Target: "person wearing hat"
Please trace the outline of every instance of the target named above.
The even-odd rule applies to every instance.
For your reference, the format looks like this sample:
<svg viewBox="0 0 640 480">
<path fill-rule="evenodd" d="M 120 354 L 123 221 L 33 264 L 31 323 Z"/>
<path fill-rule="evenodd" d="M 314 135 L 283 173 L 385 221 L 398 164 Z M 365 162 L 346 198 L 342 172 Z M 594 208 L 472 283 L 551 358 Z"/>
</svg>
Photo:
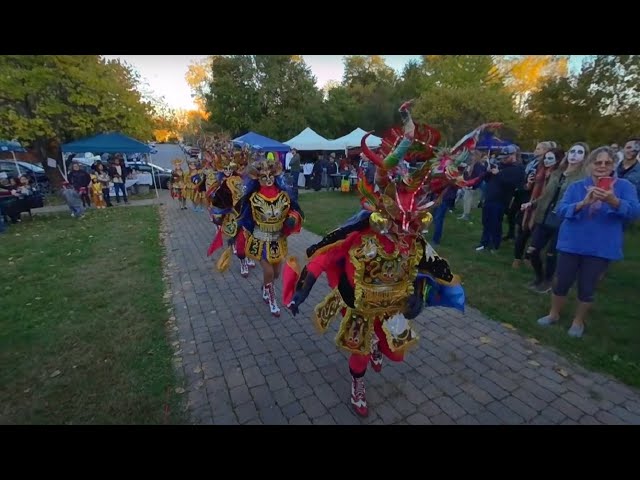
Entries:
<svg viewBox="0 0 640 480">
<path fill-rule="evenodd" d="M 486 185 L 486 195 L 482 212 L 482 218 L 483 230 L 480 244 L 476 247 L 476 251 L 489 250 L 497 250 L 500 246 L 502 238 L 502 222 L 504 214 L 516 190 L 524 187 L 525 175 L 524 167 L 517 162 L 518 150 L 517 145 L 509 145 L 503 148 L 497 159 L 499 163 L 492 163 L 485 174 Z"/>
</svg>

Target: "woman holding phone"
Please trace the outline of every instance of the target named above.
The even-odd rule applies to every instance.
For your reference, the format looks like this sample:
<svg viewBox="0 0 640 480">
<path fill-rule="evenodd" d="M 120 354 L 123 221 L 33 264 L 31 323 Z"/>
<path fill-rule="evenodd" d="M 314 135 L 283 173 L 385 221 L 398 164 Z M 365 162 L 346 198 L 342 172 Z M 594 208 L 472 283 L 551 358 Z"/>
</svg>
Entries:
<svg viewBox="0 0 640 480">
<path fill-rule="evenodd" d="M 623 224 L 628 221 L 640 218 L 640 205 L 635 187 L 629 181 L 613 177 L 615 165 L 615 152 L 609 147 L 604 146 L 594 150 L 589 157 L 585 166 L 589 176 L 570 185 L 556 209 L 557 214 L 563 219 L 558 235 L 557 249 L 558 255 L 556 272 L 553 284 L 551 306 L 549 314 L 539 319 L 537 324 L 545 326 L 557 323 L 566 301 L 566 295 L 573 284 L 577 279 L 579 303 L 568 334 L 573 337 L 580 338 L 584 332 L 586 318 L 593 302 L 595 289 L 599 280 L 610 262 L 623 259 Z"/>
</svg>

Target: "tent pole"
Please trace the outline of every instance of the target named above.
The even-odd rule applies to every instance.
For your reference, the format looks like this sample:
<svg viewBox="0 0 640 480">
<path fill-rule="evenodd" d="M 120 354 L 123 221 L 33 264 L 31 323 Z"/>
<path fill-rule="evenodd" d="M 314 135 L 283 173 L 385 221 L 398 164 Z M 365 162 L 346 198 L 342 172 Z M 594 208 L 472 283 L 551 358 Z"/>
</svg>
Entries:
<svg viewBox="0 0 640 480">
<path fill-rule="evenodd" d="M 157 186 L 155 177 L 155 173 L 153 164 L 149 162 L 150 157 L 148 152 L 147 154 L 146 152 L 147 162 L 151 164 L 152 174 L 152 179 L 156 195 L 156 198 L 159 202 L 159 194 Z"/>
<path fill-rule="evenodd" d="M 16 168 L 18 172 L 18 173 L 19 178 L 22 174 L 21 173 L 20 167 L 17 161 L 17 159 L 15 155 L 15 151 L 13 150 L 11 150 L 11 151 Z"/>
<path fill-rule="evenodd" d="M 64 153 L 65 152 L 62 152 L 62 156 L 64 172 L 64 178 L 66 182 L 68 178 L 68 176 L 67 167 L 65 158 Z"/>
</svg>

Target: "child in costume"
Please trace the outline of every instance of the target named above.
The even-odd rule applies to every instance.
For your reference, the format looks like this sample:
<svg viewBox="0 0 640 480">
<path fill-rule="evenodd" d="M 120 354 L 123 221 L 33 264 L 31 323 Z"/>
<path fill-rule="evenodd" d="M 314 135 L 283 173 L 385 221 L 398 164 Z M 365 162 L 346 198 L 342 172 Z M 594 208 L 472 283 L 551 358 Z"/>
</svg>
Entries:
<svg viewBox="0 0 640 480">
<path fill-rule="evenodd" d="M 91 174 L 91 182 L 89 186 L 91 194 L 92 201 L 95 207 L 99 209 L 106 208 L 106 203 L 103 196 L 102 185 L 98 180 L 97 175 Z"/>
<path fill-rule="evenodd" d="M 469 156 L 467 149 L 474 144 L 482 127 L 468 135 L 451 150 L 439 150 L 433 160 L 440 134 L 427 125 L 414 125 L 409 112 L 410 101 L 400 107 L 404 127 L 401 135 L 393 128 L 385 137 L 382 148 L 383 158 L 369 150 L 365 142 L 369 134 L 362 138 L 361 146 L 366 157 L 376 165 L 375 181 L 378 191 L 364 177 L 360 178 L 358 188 L 363 198 L 363 210 L 307 250 L 309 261 L 299 276 L 295 258 L 288 262 L 284 272 L 283 301 L 295 316 L 319 276 L 324 272 L 332 291 L 315 309 L 314 323 L 321 332 L 325 332 L 339 312 L 343 317 L 336 339 L 337 346 L 351 353 L 348 366 L 352 377 L 350 402 L 358 415 L 368 416 L 364 377 L 369 363 L 378 372 L 382 369 L 383 355 L 393 361 L 402 361 L 407 350 L 417 345 L 418 337 L 409 321 L 418 316 L 425 305 L 438 305 L 464 309 L 464 293 L 458 277 L 452 273 L 446 260 L 440 257 L 423 237 L 432 221 L 432 215 L 427 211 L 450 184 L 465 186 L 457 167 Z M 403 160 L 426 160 L 422 168 L 410 173 Z"/>
<path fill-rule="evenodd" d="M 263 271 L 263 283 L 262 296 L 264 301 L 269 304 L 271 314 L 277 317 L 281 315 L 276 298 L 275 282 L 279 277 L 282 262 L 287 257 L 287 237 L 302 230 L 303 214 L 292 191 L 286 184 L 282 174 L 282 164 L 272 156 L 268 159 L 259 154 L 247 169 L 249 180 L 239 206 L 240 215 L 237 224 L 243 229 L 244 235 L 238 235 L 237 247 L 238 257 L 242 259 L 246 256 L 260 263 Z"/>
<path fill-rule="evenodd" d="M 182 160 L 176 157 L 172 162 L 174 166 L 172 173 L 171 182 L 171 196 L 178 201 L 181 210 L 186 210 L 185 183 L 185 174 L 182 169 Z"/>
</svg>

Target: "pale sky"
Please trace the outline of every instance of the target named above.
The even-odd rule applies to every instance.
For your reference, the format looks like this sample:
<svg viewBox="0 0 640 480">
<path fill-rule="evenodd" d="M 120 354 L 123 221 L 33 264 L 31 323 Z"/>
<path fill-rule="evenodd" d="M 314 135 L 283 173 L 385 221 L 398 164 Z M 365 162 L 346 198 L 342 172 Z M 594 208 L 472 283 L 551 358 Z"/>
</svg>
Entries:
<svg viewBox="0 0 640 480">
<path fill-rule="evenodd" d="M 185 75 L 189 64 L 194 60 L 198 60 L 207 57 L 203 55 L 105 55 L 104 58 L 111 59 L 120 58 L 135 67 L 156 95 L 163 96 L 170 107 L 177 109 L 196 109 L 191 96 L 191 91 L 185 80 Z M 343 55 L 302 55 L 305 61 L 317 79 L 317 85 L 321 88 L 330 80 L 341 81 L 343 73 Z M 413 59 L 418 59 L 420 55 L 385 55 L 384 58 L 389 66 L 400 72 L 407 62 Z M 572 56 L 571 63 L 573 67 L 580 64 L 583 56 Z"/>
</svg>

